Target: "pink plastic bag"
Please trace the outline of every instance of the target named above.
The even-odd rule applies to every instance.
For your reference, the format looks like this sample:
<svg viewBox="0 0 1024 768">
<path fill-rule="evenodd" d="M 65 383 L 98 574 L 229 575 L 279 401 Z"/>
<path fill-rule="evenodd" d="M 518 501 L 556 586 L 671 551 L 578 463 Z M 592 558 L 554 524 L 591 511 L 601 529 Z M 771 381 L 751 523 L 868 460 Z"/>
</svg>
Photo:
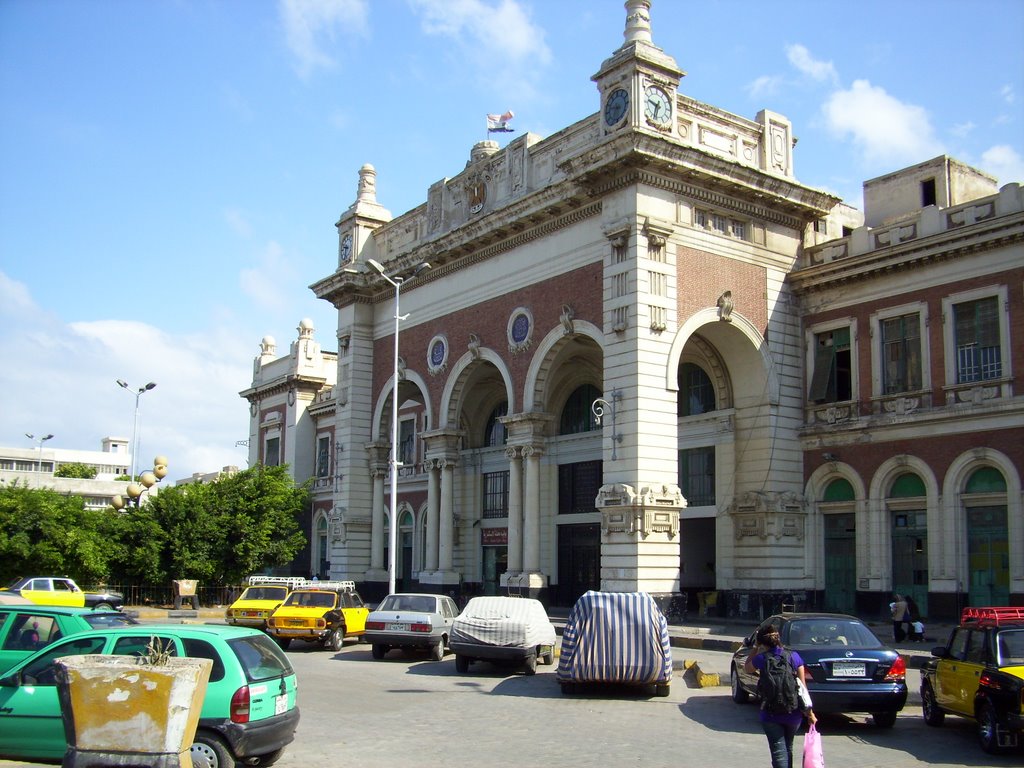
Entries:
<svg viewBox="0 0 1024 768">
<path fill-rule="evenodd" d="M 821 737 L 814 724 L 812 723 L 804 737 L 803 754 L 803 768 L 825 768 L 825 764 Z"/>
</svg>

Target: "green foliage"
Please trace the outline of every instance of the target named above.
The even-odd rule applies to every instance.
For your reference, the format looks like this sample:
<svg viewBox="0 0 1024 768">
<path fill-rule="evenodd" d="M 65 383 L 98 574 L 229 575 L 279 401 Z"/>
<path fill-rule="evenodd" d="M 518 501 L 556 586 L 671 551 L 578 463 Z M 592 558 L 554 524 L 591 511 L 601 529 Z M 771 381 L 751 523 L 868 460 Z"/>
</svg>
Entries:
<svg viewBox="0 0 1024 768">
<path fill-rule="evenodd" d="M 95 479 L 98 470 L 94 467 L 79 463 L 74 462 L 62 464 L 54 471 L 54 477 L 85 479 Z"/>
<path fill-rule="evenodd" d="M 6 583 L 17 576 L 55 574 L 70 576 L 83 585 L 99 582 L 161 584 L 184 578 L 210 583 L 238 583 L 251 573 L 290 562 L 307 543 L 298 524 L 299 515 L 309 507 L 307 489 L 295 486 L 285 467 L 257 467 L 207 483 L 164 488 L 154 495 L 146 494 L 140 508 L 130 507 L 125 512 L 84 510 L 82 499 L 46 489 L 31 489 L 15 485 L 0 488 L 0 582 Z"/>
</svg>

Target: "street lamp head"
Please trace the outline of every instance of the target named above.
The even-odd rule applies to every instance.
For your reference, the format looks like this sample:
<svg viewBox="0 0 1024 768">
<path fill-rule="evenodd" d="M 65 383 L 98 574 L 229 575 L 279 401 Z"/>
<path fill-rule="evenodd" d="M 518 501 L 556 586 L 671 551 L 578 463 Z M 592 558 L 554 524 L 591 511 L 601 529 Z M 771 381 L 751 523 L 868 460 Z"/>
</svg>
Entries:
<svg viewBox="0 0 1024 768">
<path fill-rule="evenodd" d="M 119 386 L 125 389 L 128 389 L 129 385 L 128 384 L 125 380 L 121 379 L 117 379 L 116 382 Z"/>
<path fill-rule="evenodd" d="M 367 264 L 381 275 L 386 277 L 385 271 L 382 265 L 377 261 L 373 259 L 367 259 Z"/>
<path fill-rule="evenodd" d="M 146 391 L 154 389 L 156 387 L 156 383 L 154 382 L 148 382 L 141 391 Z"/>
<path fill-rule="evenodd" d="M 52 434 L 48 434 L 40 439 L 43 441 L 45 441 L 53 438 L 55 436 Z"/>
</svg>

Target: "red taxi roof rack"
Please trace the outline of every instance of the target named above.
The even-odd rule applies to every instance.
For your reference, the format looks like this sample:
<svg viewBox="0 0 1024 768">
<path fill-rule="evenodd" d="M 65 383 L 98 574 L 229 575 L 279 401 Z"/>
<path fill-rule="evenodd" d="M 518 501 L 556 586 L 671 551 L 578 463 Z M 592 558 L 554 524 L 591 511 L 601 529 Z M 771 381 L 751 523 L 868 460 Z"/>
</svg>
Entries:
<svg viewBox="0 0 1024 768">
<path fill-rule="evenodd" d="M 974 622 L 990 626 L 1000 626 L 1002 623 L 1024 621 L 1024 606 L 1004 606 L 1000 607 L 967 607 L 962 610 L 961 623 Z"/>
</svg>

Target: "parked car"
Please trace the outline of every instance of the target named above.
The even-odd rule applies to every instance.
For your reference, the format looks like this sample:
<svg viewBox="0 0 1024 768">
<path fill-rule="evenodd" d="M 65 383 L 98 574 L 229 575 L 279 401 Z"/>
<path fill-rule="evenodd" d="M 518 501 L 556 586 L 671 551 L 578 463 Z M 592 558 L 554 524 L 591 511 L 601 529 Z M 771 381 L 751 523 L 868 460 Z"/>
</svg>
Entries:
<svg viewBox="0 0 1024 768">
<path fill-rule="evenodd" d="M 666 618 L 649 593 L 623 593 L 588 591 L 578 599 L 570 613 L 563 631 L 559 662 L 556 675 L 563 693 L 573 693 L 579 683 L 610 683 L 645 686 L 653 685 L 658 696 L 669 696 L 672 672 L 672 654 Z"/>
<path fill-rule="evenodd" d="M 36 604 L 76 607 L 101 608 L 120 610 L 123 606 L 123 594 L 113 591 L 84 592 L 72 579 L 64 577 L 41 576 L 43 577 L 18 577 L 2 591 L 18 595 Z"/>
<path fill-rule="evenodd" d="M 450 597 L 431 594 L 397 593 L 389 595 L 368 615 L 364 640 L 371 643 L 373 659 L 382 659 L 393 648 L 429 650 L 433 660 L 442 661 L 449 642 L 452 624 L 459 612 L 455 603 Z"/>
<path fill-rule="evenodd" d="M 227 609 L 225 615 L 228 624 L 253 627 L 266 630 L 267 620 L 284 601 L 293 589 L 306 586 L 307 582 L 305 578 L 293 577 L 250 576 L 249 585 L 235 601 Z"/>
<path fill-rule="evenodd" d="M 233 768 L 237 765 L 268 765 L 276 761 L 293 738 L 300 715 L 296 702 L 296 675 L 287 658 L 265 634 L 255 629 L 212 625 L 174 625 L 165 624 L 116 627 L 81 633 L 61 640 L 27 658 L 0 678 L 0 759 L 60 762 L 67 748 L 55 675 L 54 660 L 68 655 L 87 654 L 143 655 L 154 637 L 174 655 L 211 658 L 213 665 L 190 754 L 194 768 Z"/>
<path fill-rule="evenodd" d="M 362 637 L 369 612 L 351 581 L 311 581 L 308 586 L 292 591 L 284 601 L 271 615 L 267 622 L 267 630 L 284 650 L 294 638 L 309 643 L 316 642 L 333 651 L 341 650 L 345 638 Z"/>
<path fill-rule="evenodd" d="M 495 596 L 473 597 L 452 624 L 450 646 L 455 655 L 456 670 L 461 673 L 467 672 L 471 663 L 482 660 L 505 666 L 522 667 L 527 675 L 535 674 L 538 661 L 548 665 L 553 663 L 556 632 L 542 604 L 537 600 L 530 598 Z"/>
<path fill-rule="evenodd" d="M 759 626 L 778 625 L 783 646 L 799 653 L 804 661 L 807 685 L 815 713 L 870 713 L 875 724 L 885 728 L 892 728 L 908 697 L 905 661 L 896 650 L 883 644 L 867 625 L 854 616 L 828 613 L 783 613 L 766 618 Z M 733 701 L 741 703 L 757 697 L 757 675 L 744 671 L 745 660 L 756 652 L 756 629 L 733 655 L 730 671 Z"/>
<path fill-rule="evenodd" d="M 133 618 L 118 611 L 54 606 L 41 606 L 29 602 L 25 605 L 0 605 L 0 674 L 23 659 L 63 637 L 93 629 L 139 623 Z"/>
<path fill-rule="evenodd" d="M 946 713 L 976 720 L 980 745 L 986 752 L 996 754 L 1024 745 L 1024 607 L 968 607 L 962 613 L 960 625 L 952 630 L 946 645 L 932 649 L 933 658 L 926 661 L 921 670 L 921 694 L 924 719 L 929 726 L 942 726 Z"/>
</svg>

